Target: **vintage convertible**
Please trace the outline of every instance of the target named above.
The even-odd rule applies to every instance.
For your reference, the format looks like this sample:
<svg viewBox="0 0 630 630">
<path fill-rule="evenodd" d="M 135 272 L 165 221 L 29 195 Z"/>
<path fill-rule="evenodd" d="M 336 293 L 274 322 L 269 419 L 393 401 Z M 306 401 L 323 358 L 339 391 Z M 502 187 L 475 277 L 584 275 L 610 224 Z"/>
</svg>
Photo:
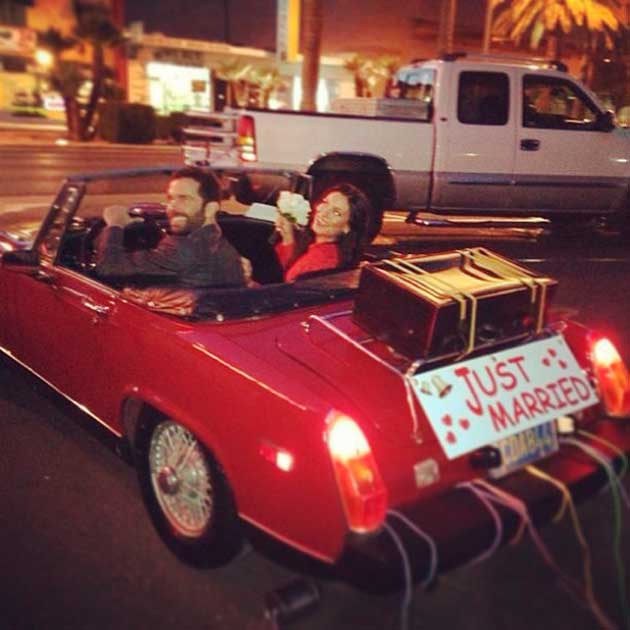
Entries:
<svg viewBox="0 0 630 630">
<path fill-rule="evenodd" d="M 530 475 L 524 467 L 531 463 L 568 487 L 576 499 L 592 495 L 607 482 L 602 466 L 574 443 L 582 443 L 616 467 L 619 451 L 630 452 L 630 389 L 626 370 L 613 344 L 592 331 L 554 316 L 550 303 L 556 282 L 482 248 L 421 256 L 377 257 L 355 269 L 314 275 L 283 284 L 269 239 L 273 224 L 243 215 L 223 213 L 219 221 L 225 234 L 252 263 L 255 286 L 247 288 L 209 288 L 189 293 L 141 279 L 103 282 L 94 271 L 93 251 L 104 205 L 124 202 L 141 221 L 126 228 L 125 241 L 128 250 L 154 246 L 165 222 L 162 195 L 171 170 L 158 168 L 72 176 L 64 182 L 39 230 L 30 243 L 3 234 L 0 273 L 0 349 L 117 436 L 136 465 L 144 499 L 160 536 L 185 562 L 213 567 L 230 561 L 240 549 L 245 521 L 306 555 L 339 567 L 391 567 L 399 576 L 404 554 L 416 579 L 457 566 L 510 539 L 520 524 L 516 513 L 504 506 L 490 509 L 471 488 L 495 489 L 519 498 L 536 524 L 551 519 L 563 498 L 556 487 Z M 226 170 L 219 173 L 228 193 L 231 186 L 273 199 L 274 190 L 261 191 L 253 177 Z M 304 177 L 278 173 L 275 189 L 304 186 Z"/>
</svg>

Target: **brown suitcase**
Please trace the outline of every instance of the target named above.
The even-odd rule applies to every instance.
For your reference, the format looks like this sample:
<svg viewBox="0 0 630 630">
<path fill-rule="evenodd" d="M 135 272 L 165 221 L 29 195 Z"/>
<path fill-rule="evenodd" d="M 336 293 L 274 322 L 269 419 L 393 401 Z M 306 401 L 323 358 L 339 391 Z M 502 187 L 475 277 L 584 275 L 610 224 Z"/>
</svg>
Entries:
<svg viewBox="0 0 630 630">
<path fill-rule="evenodd" d="M 485 248 L 471 248 L 436 254 L 405 256 L 366 265 L 361 272 L 359 289 L 353 312 L 354 320 L 374 336 L 392 346 L 394 350 L 412 359 L 432 360 L 466 355 L 482 348 L 526 337 L 542 330 L 547 306 L 558 284 L 555 280 L 527 269 Z"/>
</svg>

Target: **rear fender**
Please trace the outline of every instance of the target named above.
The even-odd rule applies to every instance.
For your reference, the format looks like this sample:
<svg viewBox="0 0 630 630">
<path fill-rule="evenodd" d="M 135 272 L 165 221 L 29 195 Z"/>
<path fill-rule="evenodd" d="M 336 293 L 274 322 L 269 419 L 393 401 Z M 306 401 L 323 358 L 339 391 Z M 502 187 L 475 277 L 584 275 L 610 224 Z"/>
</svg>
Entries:
<svg viewBox="0 0 630 630">
<path fill-rule="evenodd" d="M 206 444 L 211 445 L 213 457 L 219 461 L 229 478 L 230 474 L 229 466 L 224 454 L 218 447 L 220 441 L 212 434 L 209 423 L 200 424 L 184 410 L 170 401 L 152 391 L 135 386 L 131 386 L 126 389 L 120 409 L 121 419 L 121 424 L 125 438 L 128 443 L 134 458 L 138 455 L 137 448 L 138 440 L 143 422 L 155 418 L 161 417 L 168 418 L 180 424 L 197 436 Z"/>
</svg>

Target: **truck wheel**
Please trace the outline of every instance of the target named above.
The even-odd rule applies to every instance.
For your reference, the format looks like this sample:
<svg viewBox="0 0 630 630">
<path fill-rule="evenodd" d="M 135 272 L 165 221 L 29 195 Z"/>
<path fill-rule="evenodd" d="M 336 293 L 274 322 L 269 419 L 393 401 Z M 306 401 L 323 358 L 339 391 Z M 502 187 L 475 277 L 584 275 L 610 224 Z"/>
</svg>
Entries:
<svg viewBox="0 0 630 630">
<path fill-rule="evenodd" d="M 137 445 L 139 450 L 138 475 L 144 500 L 156 530 L 167 545 L 179 558 L 188 564 L 203 567 L 217 567 L 226 564 L 238 554 L 242 541 L 234 498 L 227 480 L 218 463 L 189 430 L 168 418 L 153 423 L 141 431 Z"/>
<path fill-rule="evenodd" d="M 316 198 L 326 189 L 341 183 L 349 183 L 357 187 L 367 196 L 371 203 L 373 209 L 373 213 L 368 219 L 366 235 L 368 243 L 373 241 L 380 231 L 382 227 L 384 208 L 384 195 L 379 186 L 378 177 L 373 175 L 368 176 L 360 173 L 324 172 L 314 177 L 313 188 L 313 198 Z"/>
</svg>

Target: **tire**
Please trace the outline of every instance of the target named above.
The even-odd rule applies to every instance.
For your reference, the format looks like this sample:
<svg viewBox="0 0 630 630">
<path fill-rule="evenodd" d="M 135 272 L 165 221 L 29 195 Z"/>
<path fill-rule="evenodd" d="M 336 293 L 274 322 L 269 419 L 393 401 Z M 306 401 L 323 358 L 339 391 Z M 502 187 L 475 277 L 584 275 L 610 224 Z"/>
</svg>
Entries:
<svg viewBox="0 0 630 630">
<path fill-rule="evenodd" d="M 143 497 L 155 528 L 167 546 L 185 563 L 198 567 L 218 567 L 229 563 L 239 552 L 243 542 L 234 498 L 228 482 L 219 464 L 204 446 L 183 426 L 169 419 L 161 419 L 150 423 L 141 430 L 137 445 L 139 454 L 138 475 Z"/>
</svg>

